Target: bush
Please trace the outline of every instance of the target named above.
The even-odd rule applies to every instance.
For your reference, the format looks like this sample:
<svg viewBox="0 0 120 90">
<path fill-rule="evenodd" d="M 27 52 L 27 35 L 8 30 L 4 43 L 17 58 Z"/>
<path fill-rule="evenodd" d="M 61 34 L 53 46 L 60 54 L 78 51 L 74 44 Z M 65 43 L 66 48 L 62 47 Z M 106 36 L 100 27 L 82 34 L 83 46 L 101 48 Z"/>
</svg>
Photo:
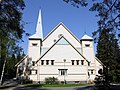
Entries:
<svg viewBox="0 0 120 90">
<path fill-rule="evenodd" d="M 53 77 L 47 77 L 49 78 L 45 78 L 45 83 L 48 84 L 58 84 L 59 82 L 57 78 Z"/>
<path fill-rule="evenodd" d="M 20 78 L 17 78 L 18 83 L 21 84 L 28 84 L 33 82 L 33 81 L 27 78 L 22 77 L 18 77 Z"/>
</svg>

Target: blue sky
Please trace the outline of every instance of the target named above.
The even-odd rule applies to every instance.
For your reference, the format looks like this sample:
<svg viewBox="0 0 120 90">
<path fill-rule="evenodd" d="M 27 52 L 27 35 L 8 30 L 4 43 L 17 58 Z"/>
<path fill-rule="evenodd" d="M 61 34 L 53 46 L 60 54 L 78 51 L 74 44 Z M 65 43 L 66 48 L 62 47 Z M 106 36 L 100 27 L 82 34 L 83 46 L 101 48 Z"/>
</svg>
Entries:
<svg viewBox="0 0 120 90">
<path fill-rule="evenodd" d="M 82 7 L 78 8 L 74 7 L 71 5 L 64 2 L 62 1 L 64 0 L 25 0 L 26 7 L 24 11 L 23 12 L 23 21 L 28 23 L 29 24 L 25 24 L 24 29 L 27 33 L 31 34 L 31 35 L 35 33 L 37 20 L 39 11 L 40 8 L 42 11 L 42 19 L 43 35 L 44 37 L 57 25 L 61 22 L 63 22 L 63 23 L 79 40 L 85 33 L 85 32 L 90 36 L 92 36 L 92 32 L 96 30 L 97 30 L 97 19 L 94 12 L 90 12 L 89 9 L 89 5 L 85 8 Z M 24 42 L 20 44 L 23 48 L 26 55 L 27 52 L 28 46 L 28 38 L 27 36 L 23 36 L 23 37 Z M 89 2 L 90 4 L 92 3 L 90 2 Z"/>
</svg>

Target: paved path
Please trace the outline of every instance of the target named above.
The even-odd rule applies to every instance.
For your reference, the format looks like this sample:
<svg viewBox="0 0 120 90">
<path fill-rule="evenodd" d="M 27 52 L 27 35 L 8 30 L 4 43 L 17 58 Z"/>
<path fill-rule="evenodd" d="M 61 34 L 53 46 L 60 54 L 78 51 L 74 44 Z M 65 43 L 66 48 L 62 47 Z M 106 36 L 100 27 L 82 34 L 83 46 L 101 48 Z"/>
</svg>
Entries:
<svg viewBox="0 0 120 90">
<path fill-rule="evenodd" d="M 4 90 L 91 90 L 93 89 L 88 89 L 88 88 L 84 86 L 78 87 L 79 86 L 75 87 L 63 87 L 49 88 L 41 88 L 29 87 L 19 86 L 15 86 L 17 87 L 12 87 L 5 89 L 1 89 Z"/>
</svg>

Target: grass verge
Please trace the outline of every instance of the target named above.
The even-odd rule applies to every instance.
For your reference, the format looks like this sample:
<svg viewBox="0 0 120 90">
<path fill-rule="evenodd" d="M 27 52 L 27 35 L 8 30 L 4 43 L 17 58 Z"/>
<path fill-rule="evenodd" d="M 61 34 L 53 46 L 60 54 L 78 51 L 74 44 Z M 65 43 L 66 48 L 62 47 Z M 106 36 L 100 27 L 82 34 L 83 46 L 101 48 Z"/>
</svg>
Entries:
<svg viewBox="0 0 120 90">
<path fill-rule="evenodd" d="M 26 84 L 23 86 L 30 87 L 69 87 L 82 86 L 87 86 L 89 84 Z"/>
</svg>

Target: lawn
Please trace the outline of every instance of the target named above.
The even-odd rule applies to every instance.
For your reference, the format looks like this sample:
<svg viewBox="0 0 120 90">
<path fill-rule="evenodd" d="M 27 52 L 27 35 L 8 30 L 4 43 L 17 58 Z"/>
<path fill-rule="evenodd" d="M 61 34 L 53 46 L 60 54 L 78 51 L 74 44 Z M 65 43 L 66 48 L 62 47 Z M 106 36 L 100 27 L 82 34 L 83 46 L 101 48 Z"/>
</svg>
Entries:
<svg viewBox="0 0 120 90">
<path fill-rule="evenodd" d="M 87 86 L 89 84 L 26 84 L 23 86 L 30 87 L 69 87 L 82 86 Z"/>
</svg>

